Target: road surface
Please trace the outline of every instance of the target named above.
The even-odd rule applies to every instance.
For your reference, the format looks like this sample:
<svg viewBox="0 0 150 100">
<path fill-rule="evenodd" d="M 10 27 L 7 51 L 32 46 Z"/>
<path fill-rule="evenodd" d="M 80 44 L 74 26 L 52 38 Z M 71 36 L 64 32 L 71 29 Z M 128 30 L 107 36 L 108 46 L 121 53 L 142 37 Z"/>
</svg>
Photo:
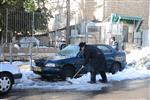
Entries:
<svg viewBox="0 0 150 100">
<path fill-rule="evenodd" d="M 111 85 L 107 87 L 105 87 L 98 91 L 86 91 L 68 90 L 58 90 L 40 89 L 14 89 L 8 94 L 4 96 L 1 96 L 1 99 L 12 100 L 150 100 L 150 78 L 145 79 L 129 80 L 117 82 L 110 82 Z"/>
</svg>

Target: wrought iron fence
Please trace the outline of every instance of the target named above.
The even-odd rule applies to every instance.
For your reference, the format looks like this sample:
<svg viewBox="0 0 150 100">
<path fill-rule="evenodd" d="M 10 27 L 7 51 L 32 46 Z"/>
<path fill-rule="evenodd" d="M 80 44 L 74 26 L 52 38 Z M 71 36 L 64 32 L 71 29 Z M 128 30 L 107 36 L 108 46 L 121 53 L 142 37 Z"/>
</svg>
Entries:
<svg viewBox="0 0 150 100">
<path fill-rule="evenodd" d="M 35 34 L 41 34 L 47 32 L 47 20 L 46 15 L 45 15 L 40 12 L 31 12 L 19 11 L 8 9 L 1 9 L 2 14 L 0 19 L 1 33 L 1 44 L 5 43 L 9 43 L 13 41 L 13 40 L 12 36 L 13 37 L 17 38 L 17 36 L 31 36 Z"/>
</svg>

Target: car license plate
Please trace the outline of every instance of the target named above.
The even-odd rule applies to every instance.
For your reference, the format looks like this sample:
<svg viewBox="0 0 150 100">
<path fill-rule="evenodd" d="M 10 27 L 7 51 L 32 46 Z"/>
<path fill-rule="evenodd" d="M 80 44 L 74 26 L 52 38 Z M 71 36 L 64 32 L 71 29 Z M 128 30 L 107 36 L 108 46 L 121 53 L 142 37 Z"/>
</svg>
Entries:
<svg viewBox="0 0 150 100">
<path fill-rule="evenodd" d="M 40 67 L 36 67 L 32 70 L 39 72 L 41 72 L 41 68 Z"/>
</svg>

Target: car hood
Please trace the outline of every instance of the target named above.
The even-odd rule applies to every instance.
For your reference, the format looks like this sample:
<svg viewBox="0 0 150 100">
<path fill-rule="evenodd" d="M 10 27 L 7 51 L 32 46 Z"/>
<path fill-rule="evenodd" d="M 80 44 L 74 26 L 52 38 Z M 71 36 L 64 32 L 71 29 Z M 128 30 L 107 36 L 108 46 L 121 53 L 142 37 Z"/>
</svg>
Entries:
<svg viewBox="0 0 150 100">
<path fill-rule="evenodd" d="M 62 56 L 57 54 L 52 56 L 47 57 L 47 60 L 59 60 L 63 59 L 70 58 L 69 56 Z"/>
<path fill-rule="evenodd" d="M 58 57 L 60 56 L 56 57 L 51 59 L 50 58 L 45 61 L 45 65 L 47 63 L 60 63 L 64 62 L 68 63 L 72 63 L 73 61 L 79 59 L 77 57 L 73 57 L 63 56 Z"/>
<path fill-rule="evenodd" d="M 21 73 L 19 67 L 18 67 L 15 65 L 14 65 L 7 63 L 0 63 L 0 72 L 4 72 L 2 71 L 7 72 L 5 71 L 12 73 L 12 74 L 16 74 Z"/>
<path fill-rule="evenodd" d="M 79 59 L 77 57 L 69 56 L 65 56 L 57 55 L 58 54 L 51 56 L 38 59 L 35 60 L 35 61 L 36 66 L 45 66 L 45 64 L 50 63 L 56 63 L 66 62 L 70 63 L 68 62 L 72 62 L 77 59 Z"/>
</svg>

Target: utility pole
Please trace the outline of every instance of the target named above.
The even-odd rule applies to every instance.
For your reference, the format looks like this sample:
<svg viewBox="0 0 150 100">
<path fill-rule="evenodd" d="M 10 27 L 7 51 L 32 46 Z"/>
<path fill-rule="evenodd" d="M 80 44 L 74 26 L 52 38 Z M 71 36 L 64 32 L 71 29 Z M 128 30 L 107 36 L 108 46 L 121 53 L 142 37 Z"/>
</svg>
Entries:
<svg viewBox="0 0 150 100">
<path fill-rule="evenodd" d="M 71 37 L 70 28 L 70 0 L 68 0 L 66 1 L 67 9 L 67 13 L 66 26 L 66 44 L 69 44 L 70 42 L 70 35 Z"/>
<path fill-rule="evenodd" d="M 105 0 L 103 0 L 103 19 L 101 20 L 105 20 L 105 10 L 106 12 L 105 7 Z"/>
<path fill-rule="evenodd" d="M 149 4 L 149 22 L 148 20 L 149 26 L 149 46 L 150 44 L 150 1 Z"/>
<path fill-rule="evenodd" d="M 8 8 L 6 8 L 6 36 L 5 43 L 8 43 Z"/>
<path fill-rule="evenodd" d="M 32 38 L 33 36 L 35 31 L 34 20 L 35 22 L 34 16 L 35 18 L 35 13 L 33 11 L 32 16 Z"/>
</svg>

